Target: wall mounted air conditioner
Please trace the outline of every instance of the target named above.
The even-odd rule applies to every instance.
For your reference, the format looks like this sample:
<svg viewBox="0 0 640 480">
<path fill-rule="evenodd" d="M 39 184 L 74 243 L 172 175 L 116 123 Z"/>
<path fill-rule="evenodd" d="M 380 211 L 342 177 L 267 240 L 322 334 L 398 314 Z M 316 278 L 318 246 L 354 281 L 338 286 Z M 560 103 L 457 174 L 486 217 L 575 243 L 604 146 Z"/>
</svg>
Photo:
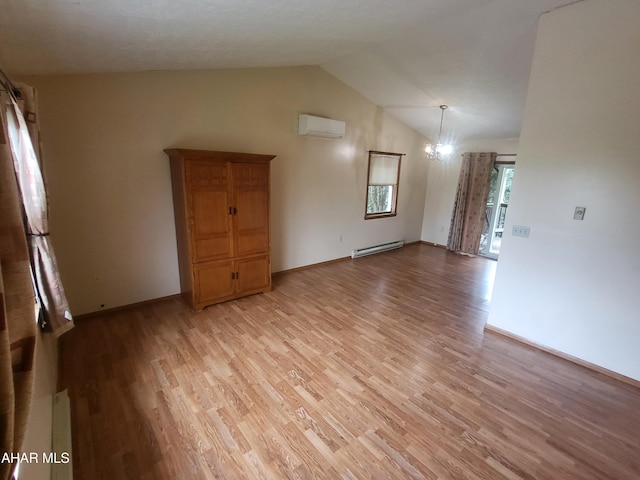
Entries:
<svg viewBox="0 0 640 480">
<path fill-rule="evenodd" d="M 345 127 L 346 125 L 344 121 L 335 120 L 327 118 L 314 116 L 306 114 L 300 114 L 298 117 L 298 135 L 306 135 L 333 138 L 342 138 L 345 133 Z"/>
</svg>

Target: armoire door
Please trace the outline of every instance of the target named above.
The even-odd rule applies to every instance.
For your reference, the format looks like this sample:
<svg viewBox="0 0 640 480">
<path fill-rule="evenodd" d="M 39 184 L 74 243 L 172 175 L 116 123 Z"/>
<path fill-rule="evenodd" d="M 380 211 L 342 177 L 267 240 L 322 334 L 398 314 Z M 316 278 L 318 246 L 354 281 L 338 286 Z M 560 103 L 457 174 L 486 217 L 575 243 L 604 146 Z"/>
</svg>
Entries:
<svg viewBox="0 0 640 480">
<path fill-rule="evenodd" d="M 192 261 L 196 263 L 231 257 L 233 245 L 229 197 L 229 177 L 228 164 L 224 162 L 200 161 L 188 161 L 186 165 L 187 193 L 188 191 L 187 206 L 189 227 L 191 234 Z"/>
<path fill-rule="evenodd" d="M 268 254 L 263 256 L 251 257 L 236 261 L 236 286 L 238 294 L 242 294 L 255 291 L 263 291 L 270 288 L 271 281 L 270 262 L 270 258 Z"/>
<path fill-rule="evenodd" d="M 232 297 L 236 292 L 235 267 L 234 263 L 231 259 L 230 261 L 213 262 L 196 265 L 194 268 L 194 285 L 195 301 L 197 309 L 202 307 L 198 305 L 205 305 L 219 300 L 220 299 Z"/>
<path fill-rule="evenodd" d="M 253 163 L 235 163 L 231 166 L 233 182 L 232 192 L 233 198 L 232 203 L 236 209 L 233 218 L 233 226 L 235 233 L 235 247 L 234 252 L 237 257 L 269 252 L 269 165 Z"/>
</svg>

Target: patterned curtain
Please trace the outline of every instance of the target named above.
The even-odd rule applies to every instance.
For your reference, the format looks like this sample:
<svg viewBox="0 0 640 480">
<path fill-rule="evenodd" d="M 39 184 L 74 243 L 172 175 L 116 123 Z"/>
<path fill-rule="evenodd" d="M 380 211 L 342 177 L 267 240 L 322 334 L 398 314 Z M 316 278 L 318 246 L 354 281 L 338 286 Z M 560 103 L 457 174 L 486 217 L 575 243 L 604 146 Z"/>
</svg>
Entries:
<svg viewBox="0 0 640 480">
<path fill-rule="evenodd" d="M 36 304 L 31 274 L 29 255 L 12 157 L 7 129 L 6 106 L 11 100 L 6 92 L 0 92 L 0 194 L 0 443 L 0 452 L 19 452 L 22 444 L 30 409 L 33 390 L 35 348 L 37 328 L 35 313 Z M 0 465 L 0 479 L 4 480 L 10 478 L 15 464 L 2 461 Z"/>
<path fill-rule="evenodd" d="M 463 160 L 459 180 L 452 216 L 447 245 L 447 249 L 454 252 L 474 255 L 478 254 L 485 217 L 487 200 L 490 186 L 491 173 L 498 153 L 493 152 L 485 153 L 466 152 L 463 156 Z"/>
<path fill-rule="evenodd" d="M 39 151 L 39 134 L 37 121 L 38 117 L 35 90 L 31 87 L 19 84 L 18 88 L 21 94 L 19 106 L 14 100 L 7 107 L 7 120 L 11 150 L 13 154 L 13 162 L 26 220 L 26 227 L 37 297 L 41 307 L 41 324 L 47 331 L 52 331 L 58 336 L 74 326 L 58 271 L 56 259 L 50 240 L 48 222 L 48 203 Z"/>
</svg>

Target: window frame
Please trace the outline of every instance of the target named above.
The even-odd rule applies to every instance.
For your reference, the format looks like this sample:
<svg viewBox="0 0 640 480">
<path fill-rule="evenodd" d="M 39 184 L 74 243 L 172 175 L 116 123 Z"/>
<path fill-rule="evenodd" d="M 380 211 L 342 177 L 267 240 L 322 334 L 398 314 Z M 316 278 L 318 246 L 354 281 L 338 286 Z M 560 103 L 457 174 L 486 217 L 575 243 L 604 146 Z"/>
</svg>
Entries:
<svg viewBox="0 0 640 480">
<path fill-rule="evenodd" d="M 401 162 L 403 154 L 399 153 L 370 150 L 368 153 L 368 159 L 367 182 L 365 196 L 365 220 L 393 217 L 397 215 L 397 206 L 401 167 Z M 372 184 L 371 180 L 372 170 L 372 160 L 378 156 L 385 157 L 397 157 L 397 167 L 395 183 L 391 184 Z M 370 186 L 392 186 L 391 203 L 391 210 L 389 211 L 369 213 L 368 211 Z"/>
</svg>

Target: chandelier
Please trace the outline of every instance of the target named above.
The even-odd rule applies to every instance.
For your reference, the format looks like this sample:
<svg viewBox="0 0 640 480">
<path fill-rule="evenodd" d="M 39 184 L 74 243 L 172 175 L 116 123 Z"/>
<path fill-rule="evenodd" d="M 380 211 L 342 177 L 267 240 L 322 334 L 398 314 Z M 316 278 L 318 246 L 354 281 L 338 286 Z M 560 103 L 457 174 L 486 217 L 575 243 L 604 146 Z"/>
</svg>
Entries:
<svg viewBox="0 0 640 480">
<path fill-rule="evenodd" d="M 428 159 L 433 160 L 441 160 L 446 157 L 452 152 L 453 148 L 451 145 L 443 145 L 441 142 L 442 130 L 444 114 L 445 110 L 449 107 L 446 105 L 440 105 L 441 112 L 440 127 L 439 131 L 438 140 L 436 144 L 429 144 L 425 147 L 425 151 Z"/>
</svg>

